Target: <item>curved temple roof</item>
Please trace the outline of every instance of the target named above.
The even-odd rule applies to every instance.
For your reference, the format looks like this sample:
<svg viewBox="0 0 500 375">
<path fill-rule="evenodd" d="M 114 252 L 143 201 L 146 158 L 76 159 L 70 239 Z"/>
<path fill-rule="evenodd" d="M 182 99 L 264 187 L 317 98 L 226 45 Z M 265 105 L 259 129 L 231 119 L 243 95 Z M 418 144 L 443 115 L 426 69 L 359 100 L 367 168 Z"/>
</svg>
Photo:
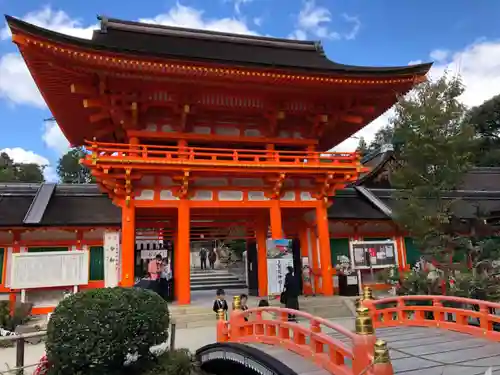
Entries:
<svg viewBox="0 0 500 375">
<path fill-rule="evenodd" d="M 346 75 L 392 76 L 411 75 L 421 76 L 426 74 L 431 67 L 432 63 L 395 67 L 368 67 L 339 64 L 330 60 L 326 57 L 320 42 L 308 41 L 301 41 L 199 30 L 127 21 L 103 17 L 99 17 L 101 24 L 100 30 L 95 30 L 91 40 L 73 37 L 41 28 L 10 16 L 6 16 L 6 20 L 13 33 L 18 32 L 40 37 L 56 42 L 66 43 L 92 49 L 136 55 L 152 56 L 197 61 L 206 61 L 224 64 L 255 66 L 293 70 L 306 70 L 318 73 L 338 73 Z"/>
</svg>

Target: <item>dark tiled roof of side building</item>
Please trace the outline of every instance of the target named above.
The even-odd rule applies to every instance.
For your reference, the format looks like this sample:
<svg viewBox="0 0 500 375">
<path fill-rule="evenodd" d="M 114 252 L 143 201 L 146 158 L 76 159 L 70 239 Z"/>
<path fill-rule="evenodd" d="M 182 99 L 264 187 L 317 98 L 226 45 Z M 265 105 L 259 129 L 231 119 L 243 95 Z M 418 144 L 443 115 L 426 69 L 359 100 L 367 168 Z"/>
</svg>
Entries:
<svg viewBox="0 0 500 375">
<path fill-rule="evenodd" d="M 121 213 L 119 208 L 115 206 L 109 198 L 98 190 L 97 185 L 89 184 L 76 185 L 62 184 L 56 185 L 54 192 L 45 208 L 40 222 L 35 224 L 27 225 L 23 221 L 39 189 L 42 184 L 31 184 L 5 183 L 0 185 L 0 226 L 59 226 L 112 225 L 121 225 Z"/>
</svg>

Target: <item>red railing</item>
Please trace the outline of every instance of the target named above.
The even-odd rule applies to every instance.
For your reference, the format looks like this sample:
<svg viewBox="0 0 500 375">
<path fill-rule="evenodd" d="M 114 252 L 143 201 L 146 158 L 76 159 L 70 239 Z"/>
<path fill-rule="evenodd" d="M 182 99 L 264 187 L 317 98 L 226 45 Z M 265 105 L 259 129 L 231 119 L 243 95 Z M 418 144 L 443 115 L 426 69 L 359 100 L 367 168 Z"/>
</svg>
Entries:
<svg viewBox="0 0 500 375">
<path fill-rule="evenodd" d="M 500 316 L 495 313 L 500 310 L 500 303 L 450 296 L 420 295 L 418 296 L 404 296 L 385 298 L 376 300 L 370 299 L 362 301 L 363 306 L 367 307 L 370 311 L 374 327 L 416 326 L 429 327 L 434 327 L 466 333 L 494 341 L 500 341 Z"/>
<path fill-rule="evenodd" d="M 365 334 L 356 334 L 341 326 L 330 321 L 299 311 L 289 309 L 273 307 L 252 308 L 246 311 L 234 310 L 231 315 L 229 321 L 225 321 L 220 315 L 217 328 L 217 342 L 257 343 L 278 346 L 301 356 L 333 374 L 340 375 L 360 375 L 367 373 L 382 375 L 393 375 L 391 362 L 375 361 L 374 352 L 376 345 L 376 338 L 373 332 Z M 347 339 L 348 344 L 331 336 L 330 333 L 338 334 Z M 300 323 L 288 321 L 288 314 L 294 315 L 299 319 Z M 377 343 L 383 345 L 386 351 L 385 343 Z M 367 314 L 366 319 L 370 319 Z"/>
<path fill-rule="evenodd" d="M 293 151 L 279 151 L 236 149 L 230 149 L 199 147 L 162 146 L 154 145 L 137 145 L 99 142 L 87 142 L 88 149 L 92 151 L 92 155 L 87 155 L 86 160 L 90 161 L 96 158 L 100 161 L 122 163 L 139 162 L 146 159 L 150 162 L 181 164 L 206 164 L 211 166 L 218 165 L 230 165 L 267 166 L 300 166 L 304 168 L 356 168 L 359 164 L 359 154 L 355 153 Z"/>
</svg>

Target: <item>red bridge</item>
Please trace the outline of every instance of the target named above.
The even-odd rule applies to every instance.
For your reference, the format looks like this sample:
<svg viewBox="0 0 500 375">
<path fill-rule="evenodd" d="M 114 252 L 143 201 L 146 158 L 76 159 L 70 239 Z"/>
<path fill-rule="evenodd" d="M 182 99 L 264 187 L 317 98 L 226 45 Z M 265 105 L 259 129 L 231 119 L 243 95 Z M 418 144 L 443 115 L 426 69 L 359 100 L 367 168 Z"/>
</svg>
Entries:
<svg viewBox="0 0 500 375">
<path fill-rule="evenodd" d="M 364 374 L 385 375 L 400 374 L 453 375 L 484 374 L 489 367 L 500 368 L 500 317 L 495 313 L 500 304 L 471 299 L 443 296 L 412 296 L 394 297 L 374 300 L 368 287 L 358 304 L 354 332 L 330 321 L 298 311 L 272 307 L 250 309 L 246 311 L 235 309 L 227 322 L 221 314 L 217 326 L 218 343 L 201 349 L 196 353 L 202 364 L 209 372 L 220 373 L 220 368 L 226 366 L 226 373 L 251 373 L 285 375 L 360 375 Z M 288 314 L 296 314 L 298 323 L 288 321 Z M 240 304 L 236 297 L 235 302 L 236 307 Z"/>
</svg>

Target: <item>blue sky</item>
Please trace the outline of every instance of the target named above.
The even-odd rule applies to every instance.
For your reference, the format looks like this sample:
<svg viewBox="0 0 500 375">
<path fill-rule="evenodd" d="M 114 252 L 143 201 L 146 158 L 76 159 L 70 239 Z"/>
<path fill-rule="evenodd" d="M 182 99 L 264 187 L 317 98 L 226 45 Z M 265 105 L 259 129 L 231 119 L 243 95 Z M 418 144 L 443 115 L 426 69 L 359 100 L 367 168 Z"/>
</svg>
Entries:
<svg viewBox="0 0 500 375">
<path fill-rule="evenodd" d="M 101 0 L 72 1 L 0 0 L 0 13 L 16 16 L 38 25 L 82 37 L 90 37 L 90 30 L 97 24 L 96 15 L 101 14 L 111 17 L 233 32 L 321 40 L 329 57 L 341 63 L 363 65 L 405 65 L 411 62 L 436 61 L 431 76 L 437 76 L 447 70 L 460 73 L 468 89 L 461 100 L 468 105 L 476 105 L 500 92 L 500 25 L 497 20 L 500 13 L 500 1 L 492 0 L 473 1 L 469 0 L 440 1 L 416 0 L 399 1 L 393 0 L 193 0 L 172 1 L 152 0 L 133 1 Z M 0 150 L 7 150 L 17 161 L 35 161 L 49 166 L 46 174 L 49 179 L 54 179 L 54 168 L 61 153 L 65 151 L 67 144 L 55 125 L 42 122 L 51 115 L 44 105 L 15 46 L 11 41 L 2 19 L 0 35 L 0 125 L 1 129 Z M 370 125 L 358 135 L 370 138 L 377 129 L 387 121 L 388 113 Z M 338 149 L 351 150 L 357 143 L 357 139 L 353 138 L 340 145 Z"/>
</svg>

